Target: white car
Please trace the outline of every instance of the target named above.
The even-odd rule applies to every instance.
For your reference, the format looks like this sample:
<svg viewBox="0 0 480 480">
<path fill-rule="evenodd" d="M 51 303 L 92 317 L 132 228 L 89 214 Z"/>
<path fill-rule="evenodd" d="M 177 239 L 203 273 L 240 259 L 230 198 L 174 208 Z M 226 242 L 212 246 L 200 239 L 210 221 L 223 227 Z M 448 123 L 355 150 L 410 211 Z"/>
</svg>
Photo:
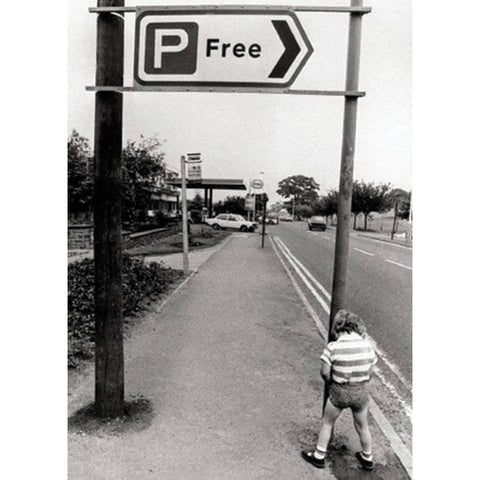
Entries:
<svg viewBox="0 0 480 480">
<path fill-rule="evenodd" d="M 222 229 L 230 229 L 242 231 L 242 232 L 247 231 L 253 232 L 257 228 L 257 223 L 245 220 L 243 216 L 236 214 L 220 214 L 213 218 L 206 218 L 205 223 L 209 225 L 213 228 L 217 230 Z"/>
</svg>

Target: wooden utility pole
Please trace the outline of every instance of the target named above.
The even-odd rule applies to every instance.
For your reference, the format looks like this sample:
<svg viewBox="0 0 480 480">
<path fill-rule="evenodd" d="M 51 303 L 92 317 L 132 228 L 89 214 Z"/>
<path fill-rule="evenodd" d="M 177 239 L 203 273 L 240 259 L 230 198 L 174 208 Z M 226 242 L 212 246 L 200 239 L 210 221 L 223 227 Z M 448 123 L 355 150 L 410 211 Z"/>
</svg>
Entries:
<svg viewBox="0 0 480 480">
<path fill-rule="evenodd" d="M 124 373 L 121 258 L 122 250 L 121 225 L 121 168 L 123 99 L 122 93 L 108 91 L 97 91 L 95 95 L 95 141 L 94 235 L 95 285 L 95 410 L 97 415 L 103 417 L 118 416 L 124 414 Z M 96 86 L 123 86 L 124 40 L 124 20 L 118 14 L 98 13 L 97 21 Z M 98 7 L 124 6 L 124 0 L 98 0 Z"/>
</svg>

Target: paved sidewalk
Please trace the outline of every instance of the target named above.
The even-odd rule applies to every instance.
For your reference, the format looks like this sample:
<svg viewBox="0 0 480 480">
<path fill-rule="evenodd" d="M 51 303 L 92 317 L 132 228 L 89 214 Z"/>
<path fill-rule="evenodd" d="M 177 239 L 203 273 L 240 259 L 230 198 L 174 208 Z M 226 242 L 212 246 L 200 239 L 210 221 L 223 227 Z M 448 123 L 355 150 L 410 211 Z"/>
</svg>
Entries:
<svg viewBox="0 0 480 480">
<path fill-rule="evenodd" d="M 94 377 L 92 366 L 76 379 L 69 392 L 69 480 L 218 479 L 335 479 L 352 480 L 364 478 L 392 480 L 408 478 L 386 439 L 376 425 L 372 425 L 376 466 L 372 473 L 358 469 L 354 454 L 359 447 L 350 412 L 344 412 L 337 423 L 326 470 L 317 470 L 301 459 L 300 450 L 315 444 L 321 413 L 323 386 L 319 373 L 319 359 L 324 343 L 296 294 L 268 239 L 263 250 L 259 234 L 236 234 L 218 248 L 190 253 L 190 267 L 197 272 L 164 304 L 159 303 L 138 325 L 125 343 L 126 401 L 141 400 L 146 409 L 131 422 L 105 424 L 97 428 L 90 423 L 78 421 L 83 408 L 93 403 Z M 165 263 L 177 269 L 175 262 L 182 262 L 181 254 L 161 258 Z"/>
</svg>

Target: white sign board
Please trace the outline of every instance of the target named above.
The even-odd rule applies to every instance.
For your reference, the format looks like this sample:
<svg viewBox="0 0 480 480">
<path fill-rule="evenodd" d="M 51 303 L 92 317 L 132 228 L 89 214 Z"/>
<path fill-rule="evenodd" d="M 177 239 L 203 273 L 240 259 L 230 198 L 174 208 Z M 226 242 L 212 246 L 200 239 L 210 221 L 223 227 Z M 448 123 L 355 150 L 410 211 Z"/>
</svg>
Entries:
<svg viewBox="0 0 480 480">
<path fill-rule="evenodd" d="M 201 164 L 199 163 L 188 163 L 188 173 L 187 178 L 190 180 L 201 180 L 202 178 L 201 168 Z"/>
<path fill-rule="evenodd" d="M 247 195 L 245 199 L 245 210 L 250 211 L 254 211 L 255 199 L 254 195 Z"/>
<path fill-rule="evenodd" d="M 292 84 L 314 50 L 294 12 L 282 7 L 277 9 L 208 7 L 202 8 L 192 8 L 136 7 L 135 37 L 134 84 L 137 89 L 156 86 L 251 87 L 273 87 L 285 88 Z"/>
</svg>

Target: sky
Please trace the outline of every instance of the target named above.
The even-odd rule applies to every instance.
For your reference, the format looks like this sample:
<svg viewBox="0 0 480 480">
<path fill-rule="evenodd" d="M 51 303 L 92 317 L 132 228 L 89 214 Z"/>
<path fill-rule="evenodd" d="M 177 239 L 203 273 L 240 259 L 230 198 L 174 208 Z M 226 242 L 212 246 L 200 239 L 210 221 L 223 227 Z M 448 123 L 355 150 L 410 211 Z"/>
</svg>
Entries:
<svg viewBox="0 0 480 480">
<path fill-rule="evenodd" d="M 299 174 L 314 178 L 320 185 L 320 196 L 339 186 L 344 98 L 340 97 L 233 93 L 135 92 L 124 94 L 124 142 L 154 135 L 161 139 L 167 165 L 178 171 L 180 155 L 190 152 L 200 152 L 202 157 L 202 173 L 205 178 L 238 178 L 247 183 L 256 178 L 262 179 L 271 202 L 282 200 L 275 192 L 279 181 L 289 176 Z M 412 188 L 412 27 L 411 2 L 407 0 L 374 0 L 363 4 L 372 7 L 372 13 L 363 16 L 359 88 L 366 96 L 359 99 L 354 174 L 355 179 L 378 183 L 383 182 L 408 190 Z M 93 143 L 94 119 L 94 93 L 86 91 L 84 87 L 94 85 L 95 75 L 96 19 L 87 9 L 97 4 L 91 0 L 70 0 L 68 6 L 68 133 L 75 129 Z M 313 47 L 314 51 L 291 88 L 317 90 L 345 90 L 348 15 L 339 13 L 296 13 Z M 124 85 L 133 85 L 133 37 L 135 13 L 127 13 L 125 23 L 125 64 Z M 228 195 L 240 195 L 246 192 L 218 191 L 214 193 L 214 202 Z M 348 1 L 330 1 L 324 3 L 333 6 L 348 6 Z M 320 5 L 307 0 L 290 5 Z M 185 1 L 169 1 L 168 5 L 185 5 Z M 157 1 L 150 1 L 147 5 L 162 5 Z M 266 4 L 262 2 L 244 2 L 244 4 Z M 217 5 L 232 3 L 218 0 Z M 126 6 L 137 5 L 127 1 Z M 193 5 L 203 2 L 189 2 Z"/>
</svg>

